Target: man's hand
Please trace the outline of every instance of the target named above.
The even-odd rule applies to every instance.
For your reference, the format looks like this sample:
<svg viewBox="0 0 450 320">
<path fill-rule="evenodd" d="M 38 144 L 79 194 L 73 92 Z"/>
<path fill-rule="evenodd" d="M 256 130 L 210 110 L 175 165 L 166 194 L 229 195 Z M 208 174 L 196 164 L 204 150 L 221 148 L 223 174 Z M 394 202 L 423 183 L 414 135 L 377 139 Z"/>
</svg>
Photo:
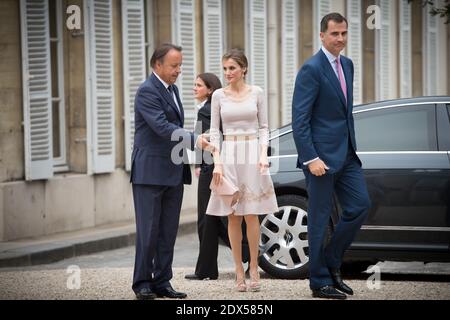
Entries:
<svg viewBox="0 0 450 320">
<path fill-rule="evenodd" d="M 207 139 L 204 135 L 200 135 L 197 139 L 196 146 L 201 149 L 204 150 L 212 152 L 216 149 L 215 148 Z"/>
<path fill-rule="evenodd" d="M 201 168 L 199 167 L 197 168 L 195 168 L 195 175 L 198 179 L 199 177 L 201 172 Z"/>
<path fill-rule="evenodd" d="M 318 177 L 322 176 L 326 174 L 326 170 L 329 170 L 329 166 L 328 168 L 325 163 L 322 160 L 318 159 L 308 165 L 308 167 L 310 171 L 313 175 Z"/>
</svg>

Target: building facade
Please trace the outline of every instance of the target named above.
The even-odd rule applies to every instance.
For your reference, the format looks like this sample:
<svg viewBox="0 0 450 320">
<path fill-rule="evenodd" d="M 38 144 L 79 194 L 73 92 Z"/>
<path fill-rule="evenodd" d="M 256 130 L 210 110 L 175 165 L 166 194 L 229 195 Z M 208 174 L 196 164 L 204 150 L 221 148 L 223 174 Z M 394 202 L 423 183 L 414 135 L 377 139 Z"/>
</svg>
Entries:
<svg viewBox="0 0 450 320">
<path fill-rule="evenodd" d="M 319 26 L 322 16 L 332 11 L 340 12 L 349 19 L 349 42 L 345 54 L 353 60 L 355 67 L 355 103 L 425 95 L 450 95 L 450 28 L 442 18 L 430 16 L 417 0 L 411 4 L 406 0 L 21 0 L 1 0 L 0 8 L 0 241 L 5 241 L 80 229 L 134 219 L 129 173 L 134 131 L 134 95 L 139 85 L 151 72 L 149 60 L 154 48 L 163 42 L 172 42 L 183 47 L 184 58 L 181 77 L 178 82 L 185 110 L 186 128 L 193 129 L 196 113 L 192 88 L 197 73 L 212 72 L 223 78 L 221 70 L 221 57 L 228 48 L 238 47 L 244 49 L 250 61 L 248 82 L 263 87 L 267 96 L 271 129 L 291 122 L 291 103 L 295 77 L 303 62 L 320 48 Z M 182 210 L 191 211 L 196 209 L 196 184 L 187 188 Z"/>
</svg>

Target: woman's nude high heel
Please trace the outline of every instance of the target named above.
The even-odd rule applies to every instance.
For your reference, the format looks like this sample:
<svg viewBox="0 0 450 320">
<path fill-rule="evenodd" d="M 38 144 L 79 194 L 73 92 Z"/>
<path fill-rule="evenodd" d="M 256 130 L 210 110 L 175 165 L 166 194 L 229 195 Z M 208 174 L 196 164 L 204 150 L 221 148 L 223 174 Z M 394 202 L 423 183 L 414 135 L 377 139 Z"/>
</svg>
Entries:
<svg viewBox="0 0 450 320">
<path fill-rule="evenodd" d="M 246 292 L 247 290 L 247 286 L 245 282 L 245 278 L 238 279 L 237 275 L 235 280 L 236 286 L 236 291 L 239 292 Z"/>
<path fill-rule="evenodd" d="M 258 292 L 261 290 L 261 286 L 260 281 L 259 272 L 250 272 L 250 283 L 248 289 L 252 292 Z"/>
</svg>

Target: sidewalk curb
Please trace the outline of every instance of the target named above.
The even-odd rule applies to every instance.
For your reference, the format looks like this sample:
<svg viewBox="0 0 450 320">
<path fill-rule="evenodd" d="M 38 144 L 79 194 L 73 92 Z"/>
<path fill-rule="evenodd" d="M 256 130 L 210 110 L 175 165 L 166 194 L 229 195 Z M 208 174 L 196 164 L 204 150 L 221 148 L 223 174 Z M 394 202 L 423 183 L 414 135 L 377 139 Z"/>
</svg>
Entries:
<svg viewBox="0 0 450 320">
<path fill-rule="evenodd" d="M 1 250 L 1 242 L 0 245 L 0 268 L 23 267 L 53 263 L 61 260 L 94 253 L 122 248 L 135 245 L 136 234 L 134 221 L 116 231 L 117 227 L 109 231 L 107 226 L 104 226 L 99 229 L 95 228 L 85 236 L 74 237 L 65 239 L 64 235 L 59 235 L 59 239 L 54 241 L 41 241 L 36 239 L 35 243 L 29 241 L 27 245 L 5 250 Z M 187 213 L 181 216 L 178 232 L 178 236 L 182 236 L 193 232 L 197 229 L 196 213 Z"/>
</svg>

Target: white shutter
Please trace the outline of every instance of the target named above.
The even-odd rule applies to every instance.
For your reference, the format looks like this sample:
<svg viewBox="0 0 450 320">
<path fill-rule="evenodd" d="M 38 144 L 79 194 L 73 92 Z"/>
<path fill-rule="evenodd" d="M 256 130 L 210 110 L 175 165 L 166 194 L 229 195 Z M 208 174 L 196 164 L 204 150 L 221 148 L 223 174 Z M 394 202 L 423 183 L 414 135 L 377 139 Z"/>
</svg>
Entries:
<svg viewBox="0 0 450 320">
<path fill-rule="evenodd" d="M 320 49 L 322 44 L 320 38 L 320 24 L 323 17 L 328 14 L 332 12 L 331 7 L 331 0 L 314 0 L 314 5 L 313 10 L 314 20 L 313 18 L 314 23 L 313 32 L 314 37 L 313 41 L 314 47 L 313 46 L 314 52 L 314 54 Z"/>
<path fill-rule="evenodd" d="M 115 117 L 114 102 L 114 88 L 113 53 L 114 49 L 113 45 L 112 28 L 112 7 L 111 0 L 85 0 L 86 7 L 85 14 L 86 28 L 85 37 L 88 42 L 86 54 L 87 61 L 86 66 L 86 75 L 88 79 L 87 87 L 88 141 L 88 151 L 89 155 L 88 168 L 89 173 L 100 173 L 113 172 L 115 168 L 115 145 L 114 122 Z"/>
<path fill-rule="evenodd" d="M 46 179 L 52 177 L 53 173 L 52 115 L 50 53 L 48 0 L 20 0 L 21 16 L 23 91 L 23 99 L 25 154 L 25 172 L 26 180 Z"/>
<path fill-rule="evenodd" d="M 249 82 L 254 85 L 261 87 L 267 95 L 267 24 L 266 13 L 266 0 L 247 0 L 246 5 L 247 30 L 246 34 L 247 48 L 247 56 L 249 59 L 249 73 L 248 71 Z"/>
<path fill-rule="evenodd" d="M 126 171 L 131 171 L 131 155 L 133 146 L 135 126 L 134 123 L 134 103 L 135 95 L 140 84 L 145 80 L 146 76 L 145 29 L 144 4 L 143 0 L 122 0 L 122 35 L 123 43 L 122 47 L 123 51 L 124 95 L 125 144 Z"/>
<path fill-rule="evenodd" d="M 348 28 L 349 37 L 348 41 L 347 52 L 348 56 L 352 59 L 354 66 L 354 70 L 353 93 L 354 104 L 360 104 L 363 102 L 362 71 L 362 27 L 363 29 L 361 14 L 362 9 L 360 0 L 347 0 L 347 15 L 349 27 Z"/>
<path fill-rule="evenodd" d="M 177 82 L 177 86 L 179 87 L 184 110 L 185 118 L 184 127 L 188 130 L 193 130 L 196 117 L 196 113 L 195 106 L 196 104 L 192 90 L 195 81 L 196 73 L 196 54 L 195 31 L 195 0 L 172 0 L 172 13 L 175 20 L 175 25 L 172 29 L 174 33 L 173 35 L 174 43 L 183 47 L 183 61 L 182 72 Z"/>
<path fill-rule="evenodd" d="M 429 12 L 429 6 L 425 6 L 423 10 L 424 30 L 424 60 L 425 60 L 423 64 L 424 68 L 424 94 L 430 96 L 437 95 L 438 79 L 439 72 L 438 71 L 438 64 L 439 58 L 438 54 L 439 50 L 438 43 L 438 16 L 431 16 Z"/>
<path fill-rule="evenodd" d="M 412 95 L 412 25 L 411 18 L 412 20 L 412 13 L 411 4 L 406 0 L 400 0 L 399 11 L 400 35 L 400 39 L 399 43 L 400 49 L 400 96 L 403 98 L 411 97 Z"/>
<path fill-rule="evenodd" d="M 282 18 L 281 25 L 282 23 L 281 42 L 282 66 L 281 88 L 282 90 L 282 125 L 286 125 L 292 121 L 292 102 L 295 80 L 298 69 L 297 57 L 298 53 L 297 10 L 297 0 L 282 0 L 281 16 Z"/>
<path fill-rule="evenodd" d="M 211 72 L 221 78 L 222 70 L 221 66 L 222 62 L 221 60 L 224 53 L 224 45 L 223 32 L 224 28 L 223 17 L 222 0 L 203 0 L 204 23 L 203 24 L 204 43 L 205 53 L 205 72 Z"/>
<path fill-rule="evenodd" d="M 380 0 L 379 2 L 381 9 L 381 30 L 377 30 L 377 55 L 376 60 L 377 66 L 377 100 L 386 100 L 395 98 L 393 91 L 395 90 L 392 78 L 392 73 L 394 69 L 392 60 L 393 58 L 393 49 L 391 36 L 393 27 L 391 21 L 392 15 L 391 0 Z"/>
</svg>

